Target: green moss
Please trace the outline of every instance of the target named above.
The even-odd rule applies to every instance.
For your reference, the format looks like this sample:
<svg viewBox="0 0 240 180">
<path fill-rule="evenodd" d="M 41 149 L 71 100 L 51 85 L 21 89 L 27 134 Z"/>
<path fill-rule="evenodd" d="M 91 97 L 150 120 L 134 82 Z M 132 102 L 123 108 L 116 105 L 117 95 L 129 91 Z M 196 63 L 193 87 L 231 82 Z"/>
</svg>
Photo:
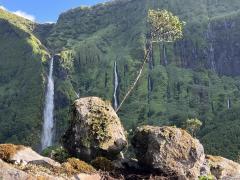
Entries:
<svg viewBox="0 0 240 180">
<path fill-rule="evenodd" d="M 91 162 L 91 163 L 96 169 L 106 171 L 112 172 L 114 169 L 114 167 L 111 161 L 104 157 L 97 157 L 96 159 Z"/>
<path fill-rule="evenodd" d="M 208 175 L 206 176 L 201 176 L 200 175 L 199 180 L 214 180 L 216 178 L 212 175 Z"/>
<path fill-rule="evenodd" d="M 69 157 L 70 159 L 70 157 L 67 151 L 61 146 L 52 146 L 50 147 L 49 147 L 45 149 L 41 152 L 42 155 L 50 158 L 61 163 L 65 162 Z"/>
<path fill-rule="evenodd" d="M 93 137 L 101 144 L 102 142 L 106 142 L 106 141 L 109 137 L 107 127 L 111 117 L 110 117 L 104 112 L 108 111 L 106 106 L 102 105 L 96 106 L 98 105 L 93 105 L 95 106 L 91 106 L 92 108 L 89 113 L 87 118 L 90 120 L 90 132 Z"/>
<path fill-rule="evenodd" d="M 90 165 L 85 162 L 80 160 L 76 158 L 69 158 L 66 163 L 62 163 L 64 164 L 62 165 L 67 174 L 72 175 L 79 173 L 85 173 L 89 174 L 96 173 L 96 170 Z"/>
</svg>

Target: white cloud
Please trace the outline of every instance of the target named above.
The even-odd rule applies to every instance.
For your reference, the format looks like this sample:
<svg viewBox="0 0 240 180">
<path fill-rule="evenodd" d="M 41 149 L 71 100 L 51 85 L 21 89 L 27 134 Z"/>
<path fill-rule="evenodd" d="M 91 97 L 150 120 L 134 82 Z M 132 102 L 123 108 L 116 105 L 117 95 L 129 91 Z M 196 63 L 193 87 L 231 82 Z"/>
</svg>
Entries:
<svg viewBox="0 0 240 180">
<path fill-rule="evenodd" d="M 0 9 L 7 11 L 14 14 L 22 17 L 31 21 L 35 21 L 36 20 L 35 16 L 32 15 L 20 10 L 14 11 L 10 11 L 6 8 L 4 6 L 0 5 Z"/>
<path fill-rule="evenodd" d="M 7 10 L 4 6 L 0 5 L 0 9 L 7 11 Z"/>
<path fill-rule="evenodd" d="M 47 21 L 43 23 L 46 24 L 52 24 L 57 23 L 52 21 Z"/>
<path fill-rule="evenodd" d="M 31 21 L 35 21 L 36 20 L 35 16 L 28 14 L 27 13 L 20 10 L 18 10 L 14 12 L 11 12 L 17 15 L 22 17 Z"/>
</svg>

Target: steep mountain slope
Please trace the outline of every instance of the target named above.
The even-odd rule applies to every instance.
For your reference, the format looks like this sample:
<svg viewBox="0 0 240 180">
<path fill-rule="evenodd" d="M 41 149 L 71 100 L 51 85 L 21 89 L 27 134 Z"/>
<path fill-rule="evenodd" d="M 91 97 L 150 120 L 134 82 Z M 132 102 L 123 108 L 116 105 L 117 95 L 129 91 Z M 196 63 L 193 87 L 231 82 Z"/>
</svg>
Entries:
<svg viewBox="0 0 240 180">
<path fill-rule="evenodd" d="M 175 43 L 167 43 L 154 46 L 152 58 L 135 90 L 124 105 L 119 114 L 125 126 L 129 129 L 134 128 L 138 124 L 180 124 L 188 117 L 198 117 L 204 122 L 204 126 L 199 134 L 202 138 L 208 151 L 218 154 L 218 152 L 228 157 L 236 158 L 238 149 L 237 142 L 239 138 L 231 138 L 231 132 L 226 128 L 227 144 L 232 144 L 234 151 L 231 155 L 223 142 L 219 141 L 214 144 L 210 142 L 209 134 L 217 139 L 219 132 L 214 128 L 228 125 L 228 119 L 224 124 L 218 123 L 216 119 L 229 108 L 238 107 L 240 103 L 239 84 L 239 77 L 234 77 L 240 74 L 238 62 L 238 32 L 239 20 L 237 11 L 240 6 L 238 1 L 229 2 L 221 0 L 217 1 L 213 0 L 209 1 L 203 0 L 199 1 L 187 0 L 181 2 L 174 0 L 167 1 L 161 0 L 132 0 L 130 1 L 116 1 L 92 7 L 77 8 L 64 13 L 59 18 L 46 41 L 49 48 L 60 54 L 61 58 L 57 58 L 59 63 L 56 68 L 57 87 L 55 101 L 57 105 L 56 113 L 57 125 L 57 134 L 62 134 L 67 125 L 66 123 L 68 108 L 72 101 L 78 94 L 82 97 L 91 95 L 98 96 L 111 100 L 113 96 L 114 86 L 114 64 L 116 60 L 118 76 L 120 80 L 117 96 L 118 100 L 122 99 L 128 88 L 135 78 L 143 57 L 143 52 L 145 45 L 145 34 L 147 30 L 146 17 L 148 8 L 161 9 L 167 9 L 173 12 L 183 20 L 187 22 L 184 39 Z M 222 151 L 212 150 L 221 147 Z M 235 131 L 235 135 L 240 134 Z"/>
<path fill-rule="evenodd" d="M 42 110 L 44 88 L 43 69 L 42 62 L 46 60 L 47 54 L 40 42 L 31 32 L 35 25 L 31 22 L 11 14 L 0 9 L 0 85 L 0 142 L 10 142 L 21 143 L 36 147 L 39 142 L 39 138 L 41 130 L 41 108 Z"/>
<path fill-rule="evenodd" d="M 239 37 L 240 21 L 239 14 L 240 2 L 236 0 L 198 0 L 117 0 L 112 2 L 89 7 L 82 7 L 70 10 L 62 14 L 55 25 L 40 25 L 32 23 L 0 10 L 1 29 L 0 44 L 1 51 L 0 56 L 0 104 L 0 141 L 20 142 L 24 144 L 36 145 L 39 141 L 41 128 L 45 70 L 46 66 L 46 52 L 38 39 L 47 47 L 52 54 L 56 54 L 54 60 L 56 137 L 61 137 L 68 125 L 68 115 L 69 107 L 78 96 L 98 96 L 113 101 L 114 87 L 114 65 L 116 61 L 118 78 L 117 98 L 120 102 L 128 88 L 133 81 L 142 62 L 146 40 L 145 35 L 148 29 L 146 21 L 148 9 L 168 9 L 185 21 L 186 25 L 183 39 L 174 43 L 154 44 L 153 53 L 136 88 L 118 114 L 127 129 L 132 129 L 141 124 L 154 124 L 158 125 L 173 124 L 180 126 L 189 117 L 197 117 L 203 121 L 203 126 L 199 134 L 208 153 L 220 154 L 233 159 L 238 156 L 240 135 L 238 128 L 240 124 L 238 113 L 240 106 L 240 82 Z"/>
</svg>

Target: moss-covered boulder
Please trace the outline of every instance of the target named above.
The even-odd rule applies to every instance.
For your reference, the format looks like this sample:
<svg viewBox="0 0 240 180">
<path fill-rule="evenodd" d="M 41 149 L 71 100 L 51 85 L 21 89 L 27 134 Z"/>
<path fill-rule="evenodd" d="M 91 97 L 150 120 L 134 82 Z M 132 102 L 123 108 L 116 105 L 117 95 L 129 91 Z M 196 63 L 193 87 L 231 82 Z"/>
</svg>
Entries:
<svg viewBox="0 0 240 180">
<path fill-rule="evenodd" d="M 209 173 L 209 169 L 205 165 L 205 156 L 203 147 L 197 139 L 192 138 L 190 134 L 183 130 L 173 127 L 161 127 L 145 126 L 138 127 L 132 140 L 132 144 L 134 148 L 137 158 L 140 164 L 145 167 L 152 171 L 157 172 L 163 173 L 168 175 L 171 174 L 178 177 L 182 179 L 197 179 L 201 175 Z"/>
<path fill-rule="evenodd" d="M 70 126 L 63 137 L 63 141 L 64 147 L 68 150 L 70 154 L 86 161 L 90 161 L 100 156 L 111 158 L 111 159 L 117 156 L 124 148 L 128 144 L 125 136 L 123 127 L 117 115 L 112 107 L 110 102 L 103 100 L 97 97 L 87 97 L 76 100 L 72 106 L 72 117 L 70 122 Z"/>
</svg>

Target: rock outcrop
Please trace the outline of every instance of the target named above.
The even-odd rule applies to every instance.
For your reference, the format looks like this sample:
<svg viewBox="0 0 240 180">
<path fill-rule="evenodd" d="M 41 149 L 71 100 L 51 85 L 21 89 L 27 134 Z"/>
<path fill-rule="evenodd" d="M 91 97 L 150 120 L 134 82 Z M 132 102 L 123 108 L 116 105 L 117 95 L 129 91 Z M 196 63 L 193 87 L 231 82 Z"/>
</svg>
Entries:
<svg viewBox="0 0 240 180">
<path fill-rule="evenodd" d="M 84 180 L 100 180 L 101 176 L 92 166 L 80 160 L 74 158 L 68 159 L 65 163 L 61 164 L 49 158 L 44 157 L 40 155 L 31 149 L 27 147 L 10 144 L 0 144 L 0 180 L 23 180 L 27 179 L 36 180 L 42 179 L 55 180 L 75 180 L 79 179 Z"/>
<path fill-rule="evenodd" d="M 213 175 L 218 179 L 226 180 L 233 179 L 240 179 L 240 164 L 237 163 L 219 156 L 215 156 L 207 155 L 206 158 L 210 167 L 211 173 Z"/>
<path fill-rule="evenodd" d="M 28 166 L 26 166 L 25 169 L 22 170 L 20 169 L 16 166 L 14 166 L 5 162 L 0 159 L 0 179 L 3 180 L 38 180 L 42 179 L 53 180 L 80 180 L 78 179 L 85 180 L 100 180 L 101 178 L 102 177 L 98 174 L 90 174 L 80 173 L 70 177 L 64 176 L 66 177 L 47 173 L 47 172 L 42 171 L 42 169 L 37 166 L 32 166 L 34 167 Z M 23 170 L 27 169 L 26 170 L 26 171 Z"/>
<path fill-rule="evenodd" d="M 16 164 L 29 164 L 27 163 L 34 164 L 41 164 L 42 166 L 49 167 L 58 167 L 62 166 L 57 162 L 51 159 L 40 155 L 34 151 L 29 147 L 25 147 L 20 145 L 6 144 L 1 144 L 0 147 L 0 159 L 2 159 L 8 162 L 10 162 Z"/>
<path fill-rule="evenodd" d="M 144 126 L 137 128 L 134 136 L 132 140 L 132 144 L 134 148 L 137 158 L 142 166 L 146 166 L 150 170 L 154 172 L 158 172 L 170 175 L 176 176 L 182 179 L 198 179 L 199 175 L 208 174 L 209 170 L 205 163 L 205 159 L 204 148 L 197 139 L 192 138 L 190 134 L 183 130 L 173 127 L 162 127 Z"/>
<path fill-rule="evenodd" d="M 72 107 L 72 117 L 69 128 L 63 137 L 63 143 L 65 148 L 74 156 L 87 161 L 94 159 L 98 156 L 104 156 L 109 158 L 113 158 L 119 154 L 124 148 L 128 144 L 125 136 L 123 127 L 117 115 L 112 107 L 110 102 L 103 100 L 97 97 L 87 97 L 85 98 L 81 98 L 75 101 Z"/>
</svg>

